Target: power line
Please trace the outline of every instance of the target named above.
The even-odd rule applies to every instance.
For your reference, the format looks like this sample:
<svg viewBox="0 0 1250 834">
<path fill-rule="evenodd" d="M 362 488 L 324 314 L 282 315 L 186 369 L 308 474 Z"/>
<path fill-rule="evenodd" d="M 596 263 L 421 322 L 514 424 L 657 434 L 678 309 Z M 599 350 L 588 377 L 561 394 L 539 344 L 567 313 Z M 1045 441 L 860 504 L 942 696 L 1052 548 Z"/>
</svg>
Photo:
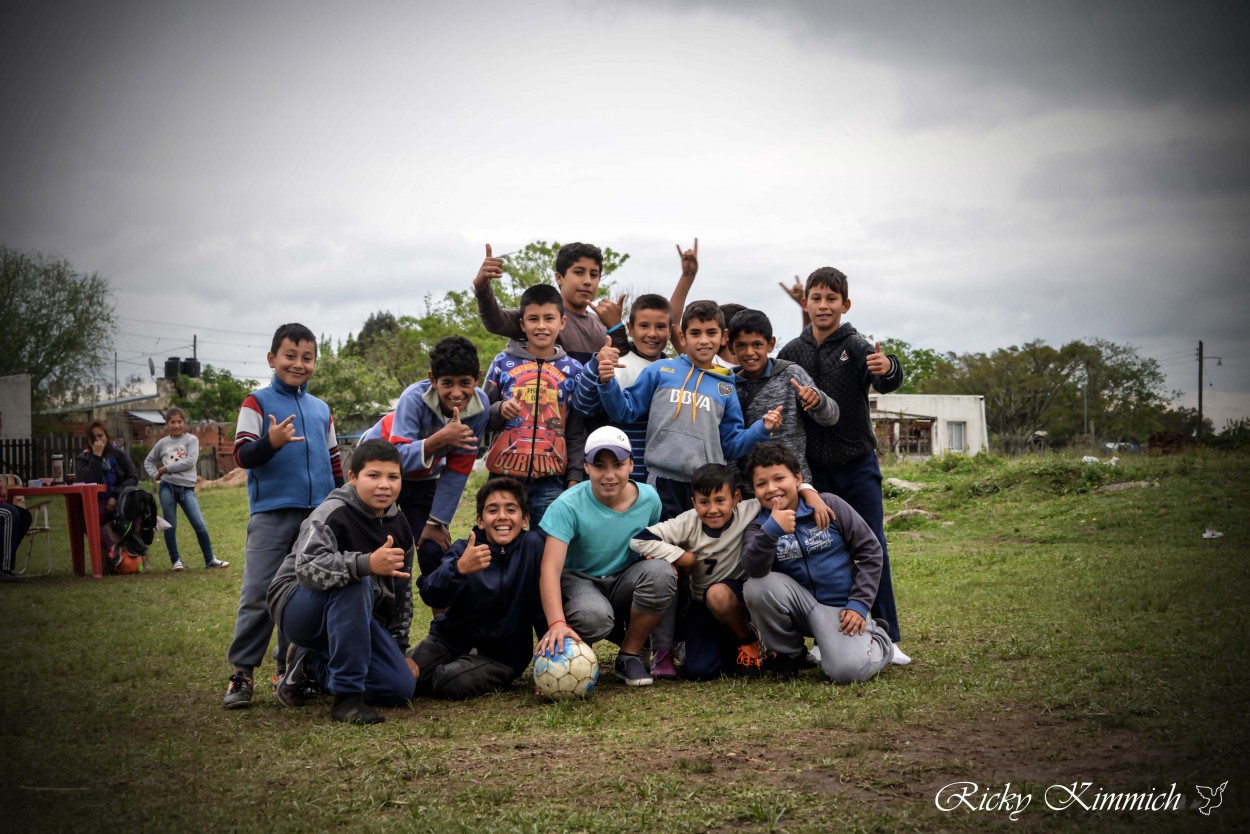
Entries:
<svg viewBox="0 0 1250 834">
<path fill-rule="evenodd" d="M 268 338 L 273 334 L 267 334 L 251 332 L 230 330 L 197 325 L 186 324 L 175 322 L 146 320 L 120 316 L 119 315 L 118 320 L 148 324 L 180 328 L 186 330 L 203 330 L 264 338 Z"/>
</svg>

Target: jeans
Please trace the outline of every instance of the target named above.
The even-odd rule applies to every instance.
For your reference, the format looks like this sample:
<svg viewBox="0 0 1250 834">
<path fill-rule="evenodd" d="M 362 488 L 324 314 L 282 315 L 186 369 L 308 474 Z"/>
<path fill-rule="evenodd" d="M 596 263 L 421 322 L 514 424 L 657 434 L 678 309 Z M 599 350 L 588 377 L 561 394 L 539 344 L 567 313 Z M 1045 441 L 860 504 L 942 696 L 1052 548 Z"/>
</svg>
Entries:
<svg viewBox="0 0 1250 834">
<path fill-rule="evenodd" d="M 177 521 L 175 508 L 180 505 L 196 535 L 206 566 L 215 560 L 209 535 L 198 504 L 194 487 L 174 485 L 162 482 L 159 486 L 159 498 L 163 517 L 172 526 L 164 531 L 165 541 L 172 563 L 180 560 L 176 534 Z"/>
<path fill-rule="evenodd" d="M 529 480 L 525 484 L 529 502 L 530 530 L 538 531 L 543 516 L 550 505 L 566 488 L 567 480 L 561 475 Z"/>
</svg>

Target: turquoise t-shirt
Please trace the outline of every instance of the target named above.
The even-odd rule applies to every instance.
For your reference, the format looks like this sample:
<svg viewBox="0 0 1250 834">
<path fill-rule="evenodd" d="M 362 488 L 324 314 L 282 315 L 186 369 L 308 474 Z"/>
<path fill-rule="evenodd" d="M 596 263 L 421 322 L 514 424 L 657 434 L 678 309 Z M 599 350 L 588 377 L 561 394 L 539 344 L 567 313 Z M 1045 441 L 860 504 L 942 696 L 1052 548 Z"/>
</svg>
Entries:
<svg viewBox="0 0 1250 834">
<path fill-rule="evenodd" d="M 547 534 L 569 544 L 564 568 L 596 577 L 608 576 L 621 572 L 640 557 L 629 548 L 631 538 L 643 529 L 658 522 L 661 514 L 661 502 L 655 489 L 647 484 L 637 484 L 638 498 L 627 511 L 617 512 L 606 507 L 595 498 L 589 481 L 584 481 L 560 494 L 548 508 L 539 525 Z"/>
</svg>

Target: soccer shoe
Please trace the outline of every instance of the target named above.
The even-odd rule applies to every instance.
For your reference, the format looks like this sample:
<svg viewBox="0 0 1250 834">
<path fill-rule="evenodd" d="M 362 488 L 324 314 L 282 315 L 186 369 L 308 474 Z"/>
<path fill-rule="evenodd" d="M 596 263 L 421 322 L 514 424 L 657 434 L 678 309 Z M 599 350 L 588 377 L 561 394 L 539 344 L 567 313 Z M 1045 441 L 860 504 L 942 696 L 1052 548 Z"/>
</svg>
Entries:
<svg viewBox="0 0 1250 834">
<path fill-rule="evenodd" d="M 205 564 L 206 569 L 221 569 L 230 567 L 230 562 L 221 560 L 215 558 Z"/>
<path fill-rule="evenodd" d="M 677 672 L 675 668 L 673 653 L 671 649 L 657 649 L 654 653 L 653 660 L 650 671 L 652 679 L 677 679 Z"/>
<path fill-rule="evenodd" d="M 303 649 L 292 643 L 288 648 L 287 659 L 287 672 L 278 682 L 274 690 L 276 699 L 285 706 L 293 708 L 302 707 L 319 692 L 311 673 L 311 663 L 313 659 L 313 652 L 307 649 Z"/>
<path fill-rule="evenodd" d="M 223 704 L 226 709 L 238 709 L 250 707 L 253 693 L 253 680 L 252 676 L 241 671 L 237 671 L 231 676 Z"/>
<path fill-rule="evenodd" d="M 368 725 L 382 723 L 385 719 L 363 700 L 363 696 L 356 694 L 351 695 L 336 695 L 331 710 L 331 717 L 334 721 L 359 725 Z"/>
<path fill-rule="evenodd" d="M 740 644 L 734 666 L 734 673 L 739 676 L 751 678 L 758 677 L 761 673 L 761 647 L 758 640 L 754 640 L 749 643 Z"/>
<path fill-rule="evenodd" d="M 619 654 L 615 664 L 614 671 L 616 676 L 629 686 L 647 686 L 653 684 L 653 679 L 648 673 L 640 658 L 636 655 Z"/>
<path fill-rule="evenodd" d="M 172 571 L 177 572 L 181 572 L 186 570 L 185 564 L 180 559 L 176 559 L 172 564 Z"/>
</svg>

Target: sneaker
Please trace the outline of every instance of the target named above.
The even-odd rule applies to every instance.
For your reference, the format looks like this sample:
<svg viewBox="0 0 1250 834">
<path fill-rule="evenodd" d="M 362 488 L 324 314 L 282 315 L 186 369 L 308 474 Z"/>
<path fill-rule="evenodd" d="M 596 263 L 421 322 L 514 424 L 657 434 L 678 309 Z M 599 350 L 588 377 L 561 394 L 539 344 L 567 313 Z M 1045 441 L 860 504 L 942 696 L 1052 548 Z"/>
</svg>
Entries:
<svg viewBox="0 0 1250 834">
<path fill-rule="evenodd" d="M 791 657 L 772 653 L 762 659 L 761 668 L 765 672 L 778 681 L 788 681 L 796 679 L 800 676 L 802 657 Z"/>
<path fill-rule="evenodd" d="M 652 679 L 674 679 L 678 678 L 674 663 L 674 656 L 672 650 L 668 649 L 657 649 L 654 653 L 653 660 L 650 671 Z"/>
<path fill-rule="evenodd" d="M 230 562 L 214 558 L 205 564 L 206 569 L 221 569 L 230 567 Z"/>
<path fill-rule="evenodd" d="M 293 643 L 288 647 L 287 660 L 287 672 L 278 682 L 274 690 L 276 699 L 285 706 L 292 708 L 302 707 L 318 693 L 318 689 L 313 681 L 311 672 L 312 650 L 302 649 Z"/>
<path fill-rule="evenodd" d="M 636 655 L 618 654 L 614 669 L 614 674 L 628 686 L 647 686 L 653 684 L 653 679 L 648 673 L 640 658 Z"/>
<path fill-rule="evenodd" d="M 365 702 L 362 695 L 336 695 L 331 711 L 331 717 L 334 721 L 359 725 L 368 725 L 382 723 L 385 719 Z"/>
<path fill-rule="evenodd" d="M 739 645 L 734 671 L 739 676 L 752 678 L 757 677 L 761 674 L 761 647 L 758 640 L 754 640 L 749 643 Z"/>
<path fill-rule="evenodd" d="M 253 679 L 251 675 L 241 671 L 237 671 L 231 676 L 224 700 L 224 708 L 229 709 L 238 709 L 250 707 L 253 693 Z"/>
<path fill-rule="evenodd" d="M 185 566 L 181 559 L 173 560 L 172 567 L 173 572 L 181 572 L 186 570 Z"/>
</svg>

